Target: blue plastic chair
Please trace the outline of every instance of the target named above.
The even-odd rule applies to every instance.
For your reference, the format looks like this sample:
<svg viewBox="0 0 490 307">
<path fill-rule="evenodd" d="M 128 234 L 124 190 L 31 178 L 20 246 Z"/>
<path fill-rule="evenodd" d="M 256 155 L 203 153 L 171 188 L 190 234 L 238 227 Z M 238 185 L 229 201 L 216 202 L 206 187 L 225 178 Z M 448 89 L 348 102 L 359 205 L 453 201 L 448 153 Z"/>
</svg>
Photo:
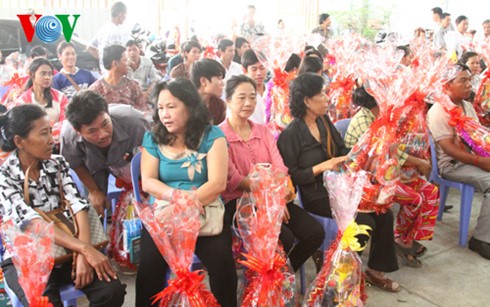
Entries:
<svg viewBox="0 0 490 307">
<path fill-rule="evenodd" d="M 130 170 L 131 174 L 131 180 L 133 187 L 134 196 L 137 202 L 142 202 L 141 193 L 139 186 L 139 182 L 141 170 L 141 152 L 139 152 L 132 158 Z M 191 266 L 191 270 L 195 270 L 203 268 L 202 267 L 201 261 L 199 259 L 195 254 Z M 169 277 L 168 275 L 167 278 Z"/>
<path fill-rule="evenodd" d="M 438 170 L 435 145 L 431 135 L 429 138 L 430 142 L 431 156 L 432 168 L 429 181 L 439 186 L 440 200 L 438 215 L 437 219 L 442 220 L 443 213 L 449 190 L 449 188 L 455 188 L 459 190 L 461 194 L 460 221 L 460 226 L 459 245 L 464 247 L 467 243 L 472 203 L 475 190 L 472 185 L 460 182 L 448 180 L 441 177 Z"/>
<path fill-rule="evenodd" d="M 342 139 L 344 139 L 345 135 L 351 120 L 351 118 L 346 118 L 348 119 L 342 119 L 334 123 L 335 128 L 340 132 Z"/>
<path fill-rule="evenodd" d="M 8 86 L 4 86 L 0 85 L 0 100 L 4 98 L 3 97 L 8 91 L 10 87 L 10 85 Z"/>
<path fill-rule="evenodd" d="M 107 198 L 108 200 L 111 204 L 112 214 L 114 214 L 116 207 L 118 201 L 121 194 L 124 189 L 121 189 L 116 186 L 116 179 L 111 173 L 108 178 Z"/>
</svg>

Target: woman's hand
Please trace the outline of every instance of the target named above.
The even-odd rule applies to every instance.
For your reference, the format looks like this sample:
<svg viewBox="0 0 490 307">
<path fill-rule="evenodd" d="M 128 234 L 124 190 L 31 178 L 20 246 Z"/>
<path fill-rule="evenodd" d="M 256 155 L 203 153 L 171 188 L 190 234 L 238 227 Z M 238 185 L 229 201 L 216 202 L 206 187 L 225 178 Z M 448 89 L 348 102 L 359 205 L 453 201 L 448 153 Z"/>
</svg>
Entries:
<svg viewBox="0 0 490 307">
<path fill-rule="evenodd" d="M 75 288 L 80 289 L 81 289 L 88 285 L 92 283 L 94 276 L 94 270 L 92 266 L 88 263 L 85 257 L 81 254 L 77 254 L 76 259 L 76 274 L 74 282 L 75 284 Z"/>
<path fill-rule="evenodd" d="M 109 282 L 113 279 L 117 279 L 116 273 L 114 269 L 111 265 L 108 258 L 103 254 L 89 244 L 86 244 L 82 251 L 84 257 L 90 266 L 94 268 L 96 273 L 99 280 L 105 280 Z"/>
<path fill-rule="evenodd" d="M 348 157 L 346 156 L 343 156 L 339 157 L 335 157 L 321 163 L 322 171 L 322 172 L 329 171 L 338 171 L 339 169 L 340 164 L 346 161 Z"/>
</svg>

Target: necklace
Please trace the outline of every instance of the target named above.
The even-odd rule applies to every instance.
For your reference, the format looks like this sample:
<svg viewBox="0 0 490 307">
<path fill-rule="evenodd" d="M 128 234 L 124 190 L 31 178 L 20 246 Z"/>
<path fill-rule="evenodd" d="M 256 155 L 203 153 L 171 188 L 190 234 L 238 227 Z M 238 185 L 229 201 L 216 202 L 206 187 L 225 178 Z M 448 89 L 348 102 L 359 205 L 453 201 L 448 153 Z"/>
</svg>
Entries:
<svg viewBox="0 0 490 307">
<path fill-rule="evenodd" d="M 163 154 L 170 159 L 174 160 L 178 160 L 183 158 L 189 155 L 191 151 L 186 148 L 184 151 L 176 153 L 171 151 L 168 148 L 167 150 L 167 146 L 161 144 L 157 146 L 159 147 L 159 148 L 162 153 Z"/>
</svg>

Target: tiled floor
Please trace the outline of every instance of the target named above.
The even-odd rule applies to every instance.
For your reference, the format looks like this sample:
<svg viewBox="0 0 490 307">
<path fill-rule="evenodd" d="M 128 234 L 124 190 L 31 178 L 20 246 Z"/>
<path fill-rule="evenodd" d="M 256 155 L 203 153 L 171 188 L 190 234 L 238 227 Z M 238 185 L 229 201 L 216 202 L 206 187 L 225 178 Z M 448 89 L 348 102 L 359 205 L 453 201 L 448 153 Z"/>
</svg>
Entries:
<svg viewBox="0 0 490 307">
<path fill-rule="evenodd" d="M 466 248 L 458 247 L 459 219 L 459 192 L 451 189 L 447 203 L 454 205 L 454 209 L 444 215 L 443 220 L 437 223 L 434 239 L 423 244 L 428 247 L 428 251 L 421 259 L 423 266 L 418 269 L 403 266 L 397 271 L 388 275 L 402 285 L 402 291 L 396 294 L 390 293 L 371 287 L 367 288 L 369 297 L 367 306 L 415 306 L 419 307 L 432 306 L 442 306 L 446 307 L 457 306 L 490 306 L 490 261 L 483 258 Z M 125 306 L 134 306 L 134 276 L 121 276 L 122 280 L 128 285 Z M 480 210 L 482 195 L 477 193 L 474 200 L 470 228 L 471 234 Z M 310 259 L 306 264 L 307 272 L 307 283 L 311 282 L 314 278 L 315 272 L 313 263 Z M 79 299 L 79 306 L 88 306 L 86 299 Z"/>
</svg>

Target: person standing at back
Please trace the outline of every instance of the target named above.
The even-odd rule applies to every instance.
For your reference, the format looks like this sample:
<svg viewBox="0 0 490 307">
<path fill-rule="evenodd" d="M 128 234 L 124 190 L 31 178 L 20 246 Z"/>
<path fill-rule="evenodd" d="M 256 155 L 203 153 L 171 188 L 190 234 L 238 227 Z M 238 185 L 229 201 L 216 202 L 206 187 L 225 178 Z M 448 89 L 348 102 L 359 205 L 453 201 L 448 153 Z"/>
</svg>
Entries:
<svg viewBox="0 0 490 307">
<path fill-rule="evenodd" d="M 319 17 L 319 26 L 315 28 L 312 30 L 312 34 L 313 34 L 317 33 L 321 35 L 323 39 L 323 42 L 325 42 L 330 38 L 332 37 L 333 33 L 331 29 L 330 30 L 331 20 L 330 15 L 326 13 L 322 13 Z"/>
</svg>

